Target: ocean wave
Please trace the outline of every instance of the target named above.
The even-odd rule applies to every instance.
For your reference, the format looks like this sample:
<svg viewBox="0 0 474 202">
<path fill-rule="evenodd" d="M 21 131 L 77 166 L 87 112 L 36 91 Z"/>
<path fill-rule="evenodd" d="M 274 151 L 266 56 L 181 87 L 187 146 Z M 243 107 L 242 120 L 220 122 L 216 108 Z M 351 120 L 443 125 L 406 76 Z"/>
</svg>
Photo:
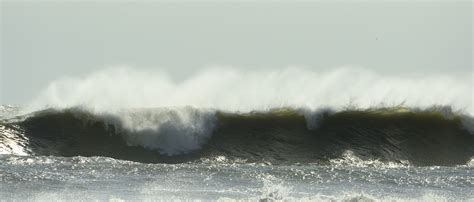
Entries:
<svg viewBox="0 0 474 202">
<path fill-rule="evenodd" d="M 335 163 L 334 159 L 347 159 L 348 152 L 362 161 L 406 163 L 417 165 L 465 165 L 474 155 L 474 136 L 465 125 L 470 116 L 454 112 L 445 107 L 434 107 L 422 110 L 399 107 L 393 108 L 330 110 L 317 110 L 286 108 L 243 113 L 188 107 L 150 108 L 131 109 L 105 112 L 97 112 L 83 108 L 55 109 L 44 110 L 13 119 L 3 121 L 0 133 L 0 142 L 2 153 L 14 153 L 18 151 L 35 155 L 80 156 L 104 156 L 141 162 L 166 163 L 176 163 L 223 156 L 227 159 L 250 162 L 266 162 L 274 164 L 316 163 L 328 164 Z"/>
</svg>

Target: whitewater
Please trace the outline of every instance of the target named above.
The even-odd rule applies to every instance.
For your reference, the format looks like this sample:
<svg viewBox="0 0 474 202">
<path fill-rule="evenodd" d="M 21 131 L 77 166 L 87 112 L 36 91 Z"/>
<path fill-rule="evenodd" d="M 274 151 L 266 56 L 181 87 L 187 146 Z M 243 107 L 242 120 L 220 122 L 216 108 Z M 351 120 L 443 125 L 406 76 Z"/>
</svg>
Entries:
<svg viewBox="0 0 474 202">
<path fill-rule="evenodd" d="M 128 67 L 112 67 L 78 77 L 61 78 L 50 83 L 28 104 L 22 106 L 0 105 L 0 196 L 7 200 L 156 200 L 237 200 L 376 201 L 474 201 L 474 104 L 473 77 L 456 78 L 446 75 L 430 75 L 407 77 L 384 75 L 359 67 L 347 66 L 325 71 L 317 71 L 302 67 L 290 67 L 278 70 L 247 70 L 229 67 L 213 67 L 194 73 L 190 78 L 176 79 L 162 71 L 144 70 Z"/>
</svg>

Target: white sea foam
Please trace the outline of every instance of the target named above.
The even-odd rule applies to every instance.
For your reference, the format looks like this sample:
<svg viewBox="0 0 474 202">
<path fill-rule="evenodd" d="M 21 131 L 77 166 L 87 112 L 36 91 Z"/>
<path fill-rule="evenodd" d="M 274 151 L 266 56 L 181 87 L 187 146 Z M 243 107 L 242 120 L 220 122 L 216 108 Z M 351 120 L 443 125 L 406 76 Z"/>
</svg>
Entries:
<svg viewBox="0 0 474 202">
<path fill-rule="evenodd" d="M 364 160 L 355 155 L 353 151 L 348 150 L 343 153 L 341 157 L 336 159 L 331 159 L 330 162 L 331 166 L 338 167 L 352 166 L 353 167 L 366 167 L 387 168 L 393 168 L 406 167 L 410 166 L 410 165 L 409 161 L 405 160 L 401 160 L 400 162 L 385 162 L 381 161 L 378 159 L 370 159 Z"/>
<path fill-rule="evenodd" d="M 23 155 L 21 156 L 28 155 L 29 152 L 26 146 L 27 142 L 26 138 L 19 136 L 23 136 L 16 131 L 3 125 L 0 125 L 0 155 L 4 154 Z"/>
</svg>

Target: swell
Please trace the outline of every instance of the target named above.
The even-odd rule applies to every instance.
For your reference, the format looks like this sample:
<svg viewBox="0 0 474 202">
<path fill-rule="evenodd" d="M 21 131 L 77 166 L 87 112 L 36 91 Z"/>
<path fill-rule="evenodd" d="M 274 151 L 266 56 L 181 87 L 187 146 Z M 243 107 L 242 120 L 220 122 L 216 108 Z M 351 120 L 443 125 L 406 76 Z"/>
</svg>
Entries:
<svg viewBox="0 0 474 202">
<path fill-rule="evenodd" d="M 382 161 L 408 161 L 414 165 L 426 166 L 431 165 L 453 165 L 466 164 L 474 154 L 474 137 L 463 124 L 465 117 L 452 113 L 448 116 L 438 110 L 413 111 L 400 108 L 369 110 L 348 110 L 337 112 L 326 111 L 310 113 L 304 110 L 286 109 L 277 109 L 264 112 L 234 113 L 220 111 L 209 113 L 193 109 L 186 110 L 186 118 L 172 110 L 165 113 L 155 113 L 158 117 L 148 116 L 131 127 L 127 122 L 117 121 L 123 114 L 118 117 L 107 114 L 96 114 L 83 110 L 72 109 L 62 110 L 45 110 L 24 118 L 3 123 L 0 139 L 2 144 L 6 144 L 7 140 L 16 142 L 20 145 L 25 145 L 27 152 L 34 155 L 80 156 L 106 156 L 119 159 L 153 163 L 177 163 L 221 156 L 225 156 L 229 159 L 243 159 L 248 162 L 269 162 L 275 164 L 314 163 L 326 163 L 332 159 L 342 157 L 346 151 L 350 151 L 362 159 L 378 159 Z M 157 122 L 161 127 L 154 128 L 148 125 Z M 150 113 L 148 108 L 139 113 Z M 151 117 L 155 121 L 147 122 Z"/>
</svg>

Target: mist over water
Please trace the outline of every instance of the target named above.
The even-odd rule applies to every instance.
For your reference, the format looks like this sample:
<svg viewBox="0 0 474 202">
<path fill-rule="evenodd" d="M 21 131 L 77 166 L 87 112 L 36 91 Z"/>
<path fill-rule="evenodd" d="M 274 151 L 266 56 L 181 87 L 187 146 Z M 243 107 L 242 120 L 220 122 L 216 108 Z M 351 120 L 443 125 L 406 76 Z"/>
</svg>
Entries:
<svg viewBox="0 0 474 202">
<path fill-rule="evenodd" d="M 106 111 L 130 108 L 153 108 L 157 107 L 186 106 L 231 111 L 250 112 L 248 111 L 285 107 L 317 109 L 324 107 L 328 107 L 336 110 L 347 107 L 365 108 L 402 106 L 416 108 L 425 108 L 433 106 L 448 106 L 469 114 L 474 114 L 472 96 L 473 90 L 470 79 L 455 78 L 444 75 L 433 75 L 422 77 L 404 78 L 397 76 L 382 76 L 370 70 L 358 67 L 342 67 L 327 71 L 319 71 L 301 67 L 291 67 L 281 70 L 254 70 L 250 71 L 229 67 L 209 68 L 181 81 L 174 81 L 167 73 L 162 71 L 142 70 L 125 67 L 119 67 L 100 70 L 83 77 L 60 78 L 50 83 L 27 107 L 30 112 L 47 107 L 60 108 L 83 106 L 96 111 Z"/>
</svg>

